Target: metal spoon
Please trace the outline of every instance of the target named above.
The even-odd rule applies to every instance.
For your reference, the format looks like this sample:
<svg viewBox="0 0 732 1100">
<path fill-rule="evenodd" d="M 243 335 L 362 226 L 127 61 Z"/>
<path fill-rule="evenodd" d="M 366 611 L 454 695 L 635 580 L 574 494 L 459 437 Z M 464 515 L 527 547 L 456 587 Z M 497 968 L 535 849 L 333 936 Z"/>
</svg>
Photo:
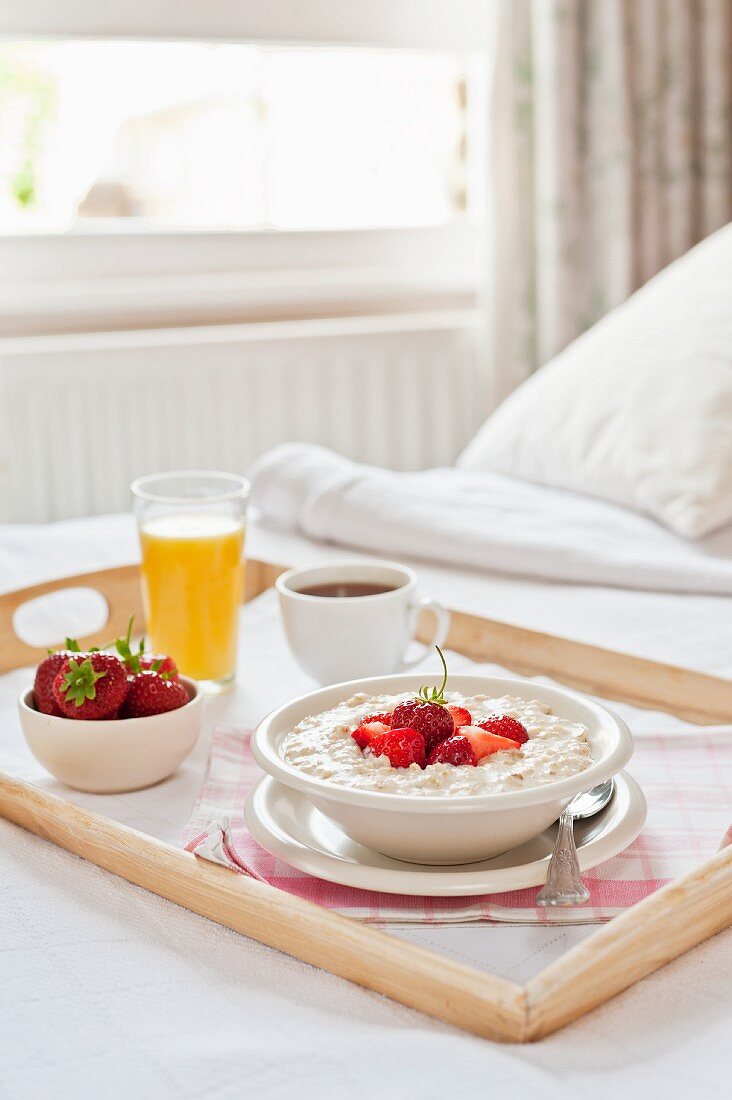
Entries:
<svg viewBox="0 0 732 1100">
<path fill-rule="evenodd" d="M 579 794 L 568 804 L 560 818 L 557 838 L 549 864 L 546 883 L 536 898 L 536 905 L 547 907 L 571 907 L 587 904 L 590 894 L 581 882 L 579 864 L 574 840 L 573 827 L 575 819 L 585 819 L 595 815 L 608 804 L 614 794 L 614 780 L 610 779 L 587 791 Z"/>
</svg>

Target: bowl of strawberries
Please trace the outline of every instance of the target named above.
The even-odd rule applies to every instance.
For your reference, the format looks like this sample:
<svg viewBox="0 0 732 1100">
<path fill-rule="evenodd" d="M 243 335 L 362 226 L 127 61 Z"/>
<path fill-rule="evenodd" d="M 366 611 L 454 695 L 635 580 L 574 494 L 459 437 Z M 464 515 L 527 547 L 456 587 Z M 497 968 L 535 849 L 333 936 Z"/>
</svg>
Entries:
<svg viewBox="0 0 732 1100">
<path fill-rule="evenodd" d="M 20 719 L 25 739 L 33 755 L 50 773 L 70 787 L 95 793 L 116 793 L 147 788 L 171 775 L 192 750 L 200 733 L 203 696 L 196 682 L 180 674 L 171 655 L 146 653 L 143 640 L 133 649 L 131 620 L 127 634 L 103 649 L 82 650 L 74 640 L 67 638 L 65 647 L 49 653 L 37 667 L 33 684 L 19 695 Z"/>
</svg>

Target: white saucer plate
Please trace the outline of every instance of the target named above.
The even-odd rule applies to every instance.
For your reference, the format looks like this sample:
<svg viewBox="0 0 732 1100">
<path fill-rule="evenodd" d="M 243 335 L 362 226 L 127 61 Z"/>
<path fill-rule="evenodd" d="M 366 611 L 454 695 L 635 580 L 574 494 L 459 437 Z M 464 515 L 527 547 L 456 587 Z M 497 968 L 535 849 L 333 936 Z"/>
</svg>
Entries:
<svg viewBox="0 0 732 1100">
<path fill-rule="evenodd" d="M 252 791 L 244 808 L 248 830 L 266 851 L 295 868 L 331 882 L 367 890 L 414 896 L 475 896 L 543 885 L 556 834 L 556 825 L 549 828 L 538 837 L 506 853 L 482 862 L 453 866 L 427 866 L 399 861 L 360 845 L 348 838 L 337 826 L 312 806 L 305 795 L 266 776 Z M 647 816 L 646 800 L 639 785 L 624 771 L 615 777 L 615 794 L 607 808 L 591 819 L 575 822 L 575 837 L 581 870 L 586 871 L 622 851 L 638 836 Z"/>
</svg>

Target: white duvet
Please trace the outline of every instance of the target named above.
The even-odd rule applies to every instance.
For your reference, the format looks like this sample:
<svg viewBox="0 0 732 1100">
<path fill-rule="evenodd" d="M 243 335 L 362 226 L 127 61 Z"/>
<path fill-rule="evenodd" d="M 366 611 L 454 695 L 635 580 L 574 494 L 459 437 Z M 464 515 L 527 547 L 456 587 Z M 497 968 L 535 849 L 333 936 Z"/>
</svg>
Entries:
<svg viewBox="0 0 732 1100">
<path fill-rule="evenodd" d="M 322 448 L 305 444 L 285 444 L 265 454 L 252 469 L 252 505 L 266 523 L 310 537 L 381 554 L 423 558 L 443 563 L 553 580 L 617 586 L 635 589 L 732 595 L 732 526 L 691 544 L 648 519 L 616 506 L 568 492 L 542 487 L 502 475 L 445 468 L 405 474 L 356 464 Z"/>
</svg>

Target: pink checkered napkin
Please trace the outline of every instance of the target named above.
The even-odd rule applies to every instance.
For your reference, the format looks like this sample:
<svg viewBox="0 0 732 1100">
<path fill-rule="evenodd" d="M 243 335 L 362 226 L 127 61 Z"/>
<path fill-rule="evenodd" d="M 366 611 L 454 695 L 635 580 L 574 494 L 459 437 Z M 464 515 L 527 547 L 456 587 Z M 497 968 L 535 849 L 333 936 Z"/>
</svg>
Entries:
<svg viewBox="0 0 732 1100">
<path fill-rule="evenodd" d="M 590 904 L 577 910 L 544 910 L 534 905 L 538 887 L 472 898 L 429 898 L 384 894 L 330 883 L 295 869 L 264 851 L 248 832 L 242 815 L 246 796 L 263 774 L 251 755 L 248 731 L 220 727 L 215 731 L 208 775 L 180 844 L 197 855 L 218 862 L 308 900 L 364 921 L 429 922 L 433 923 L 493 920 L 521 923 L 587 923 L 608 920 L 698 864 L 716 850 L 728 824 L 732 775 L 732 734 L 676 734 L 666 737 L 644 737 L 637 741 L 631 769 L 647 796 L 649 812 L 642 834 L 625 851 L 582 875 L 591 895 Z M 726 837 L 732 843 L 732 827 Z"/>
</svg>

